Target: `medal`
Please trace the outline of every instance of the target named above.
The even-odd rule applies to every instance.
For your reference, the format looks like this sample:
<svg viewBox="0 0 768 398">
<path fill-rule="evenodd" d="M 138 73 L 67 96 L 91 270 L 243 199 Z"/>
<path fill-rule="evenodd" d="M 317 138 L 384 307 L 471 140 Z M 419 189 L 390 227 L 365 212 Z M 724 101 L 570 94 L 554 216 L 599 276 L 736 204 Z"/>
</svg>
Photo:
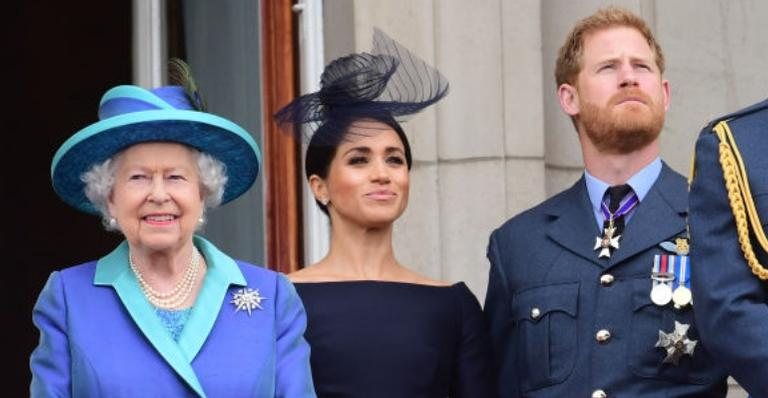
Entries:
<svg viewBox="0 0 768 398">
<path fill-rule="evenodd" d="M 678 256 L 679 260 L 676 263 L 676 269 L 677 279 L 676 287 L 673 293 L 672 299 L 676 308 L 680 309 L 690 304 L 692 300 L 692 294 L 690 288 L 690 275 L 689 256 Z"/>
<path fill-rule="evenodd" d="M 654 262 L 651 277 L 653 282 L 650 294 L 651 301 L 658 306 L 665 306 L 671 302 L 673 294 L 672 284 L 675 278 L 675 269 L 674 262 L 675 256 L 663 255 L 654 255 Z"/>
<path fill-rule="evenodd" d="M 654 280 L 658 279 L 659 267 L 655 262 L 667 260 L 669 269 L 671 270 L 672 278 L 670 282 L 673 288 L 671 299 L 676 309 L 681 309 L 692 304 L 692 293 L 690 289 L 690 274 L 691 270 L 690 263 L 690 259 L 687 255 L 689 251 L 689 247 L 688 238 L 676 238 L 674 242 L 668 241 L 662 242 L 658 245 L 668 252 L 676 254 L 674 255 L 660 255 L 656 256 L 652 277 Z M 661 297 L 660 293 L 656 294 Z"/>
<path fill-rule="evenodd" d="M 682 308 L 690 304 L 692 300 L 692 294 L 690 290 L 684 286 L 680 286 L 675 289 L 672 295 L 672 300 L 674 303 L 676 308 Z"/>
<path fill-rule="evenodd" d="M 603 216 L 607 223 L 607 227 L 603 231 L 603 235 L 596 237 L 595 244 L 593 250 L 599 250 L 598 258 L 610 258 L 612 251 L 619 248 L 619 241 L 622 235 L 616 235 L 616 228 L 614 225 L 614 220 L 627 214 L 639 203 L 637 196 L 633 193 L 625 198 L 615 212 L 610 212 L 606 202 L 601 202 L 601 211 Z"/>
<path fill-rule="evenodd" d="M 604 229 L 603 237 L 596 237 L 596 241 L 593 250 L 600 250 L 598 257 L 599 259 L 604 257 L 609 258 L 611 253 L 611 249 L 619 249 L 619 243 L 620 235 L 615 237 L 613 236 L 616 230 L 613 226 L 613 221 L 609 219 L 609 226 Z"/>
<path fill-rule="evenodd" d="M 659 338 L 654 347 L 663 348 L 666 352 L 666 356 L 662 363 L 671 363 L 677 366 L 681 357 L 685 355 L 693 356 L 694 350 L 698 340 L 691 340 L 686 336 L 690 325 L 686 324 L 682 324 L 675 320 L 675 327 L 673 331 L 668 334 L 659 329 Z"/>
<path fill-rule="evenodd" d="M 672 300 L 673 296 L 673 292 L 671 287 L 667 283 L 654 281 L 654 284 L 650 294 L 651 301 L 655 304 L 659 306 L 665 306 Z"/>
</svg>

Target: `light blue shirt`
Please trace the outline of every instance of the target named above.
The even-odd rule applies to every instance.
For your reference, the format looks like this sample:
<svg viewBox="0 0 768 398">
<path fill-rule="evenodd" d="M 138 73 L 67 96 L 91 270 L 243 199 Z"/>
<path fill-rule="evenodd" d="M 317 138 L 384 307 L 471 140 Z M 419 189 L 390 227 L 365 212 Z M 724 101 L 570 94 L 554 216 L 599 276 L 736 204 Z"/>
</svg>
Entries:
<svg viewBox="0 0 768 398">
<path fill-rule="evenodd" d="M 658 157 L 627 180 L 626 184 L 630 185 L 641 203 L 659 176 L 662 168 L 661 159 Z M 605 195 L 606 191 L 611 185 L 593 176 L 585 169 L 585 176 L 586 186 L 598 229 L 602 229 L 604 218 L 601 211 L 601 204 Z M 625 216 L 625 225 L 628 224 L 636 208 Z"/>
</svg>

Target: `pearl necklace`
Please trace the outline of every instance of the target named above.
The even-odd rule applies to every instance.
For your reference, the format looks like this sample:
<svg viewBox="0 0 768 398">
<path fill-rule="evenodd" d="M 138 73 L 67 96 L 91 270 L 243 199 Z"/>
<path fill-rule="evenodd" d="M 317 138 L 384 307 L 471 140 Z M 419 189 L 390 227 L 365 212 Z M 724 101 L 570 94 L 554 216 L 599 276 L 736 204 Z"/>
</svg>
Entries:
<svg viewBox="0 0 768 398">
<path fill-rule="evenodd" d="M 200 253 L 193 245 L 193 252 L 191 260 L 185 271 L 184 275 L 171 291 L 167 292 L 160 292 L 154 289 L 146 280 L 141 272 L 133 261 L 132 257 L 129 253 L 129 265 L 135 275 L 144 294 L 152 305 L 156 307 L 172 309 L 178 308 L 187 300 L 195 285 L 200 271 Z"/>
</svg>

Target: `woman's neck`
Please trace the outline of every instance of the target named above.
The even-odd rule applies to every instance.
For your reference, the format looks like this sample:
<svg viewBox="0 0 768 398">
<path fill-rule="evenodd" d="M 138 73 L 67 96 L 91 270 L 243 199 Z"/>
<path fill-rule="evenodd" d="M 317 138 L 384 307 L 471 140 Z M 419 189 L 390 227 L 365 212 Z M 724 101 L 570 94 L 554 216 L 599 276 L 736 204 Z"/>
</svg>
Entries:
<svg viewBox="0 0 768 398">
<path fill-rule="evenodd" d="M 177 249 L 161 250 L 154 250 L 147 248 L 130 246 L 130 254 L 134 263 L 145 273 L 150 273 L 155 276 L 161 278 L 168 278 L 172 279 L 176 276 L 184 273 L 189 266 L 193 256 L 193 246 L 191 242 Z"/>
<path fill-rule="evenodd" d="M 139 247 L 131 247 L 129 262 L 131 269 L 134 273 L 144 294 L 152 305 L 160 308 L 175 309 L 191 307 L 194 303 L 206 272 L 205 261 L 191 242 L 176 250 L 155 250 Z"/>
<path fill-rule="evenodd" d="M 332 225 L 331 240 L 328 255 L 316 265 L 324 268 L 328 272 L 339 276 L 344 279 L 369 279 L 380 280 L 391 279 L 402 271 L 402 267 L 395 258 L 392 243 L 392 224 L 379 228 L 366 228 L 335 221 Z"/>
</svg>

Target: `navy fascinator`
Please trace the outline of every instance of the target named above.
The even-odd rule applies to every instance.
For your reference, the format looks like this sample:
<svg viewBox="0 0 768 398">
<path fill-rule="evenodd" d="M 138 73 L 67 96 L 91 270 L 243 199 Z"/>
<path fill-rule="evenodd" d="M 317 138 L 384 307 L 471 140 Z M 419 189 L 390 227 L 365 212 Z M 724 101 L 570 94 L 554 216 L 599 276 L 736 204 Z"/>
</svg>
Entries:
<svg viewBox="0 0 768 398">
<path fill-rule="evenodd" d="M 402 121 L 404 117 L 416 113 L 440 100 L 447 94 L 449 85 L 447 79 L 438 71 L 378 29 L 374 29 L 372 53 L 356 53 L 335 59 L 326 66 L 321 76 L 320 91 L 300 96 L 277 112 L 274 117 L 281 126 L 291 124 L 295 126 L 306 125 L 307 129 L 295 128 L 294 133 L 300 139 L 312 135 L 312 144 L 337 145 L 344 135 L 350 123 L 365 118 L 380 120 Z"/>
</svg>

